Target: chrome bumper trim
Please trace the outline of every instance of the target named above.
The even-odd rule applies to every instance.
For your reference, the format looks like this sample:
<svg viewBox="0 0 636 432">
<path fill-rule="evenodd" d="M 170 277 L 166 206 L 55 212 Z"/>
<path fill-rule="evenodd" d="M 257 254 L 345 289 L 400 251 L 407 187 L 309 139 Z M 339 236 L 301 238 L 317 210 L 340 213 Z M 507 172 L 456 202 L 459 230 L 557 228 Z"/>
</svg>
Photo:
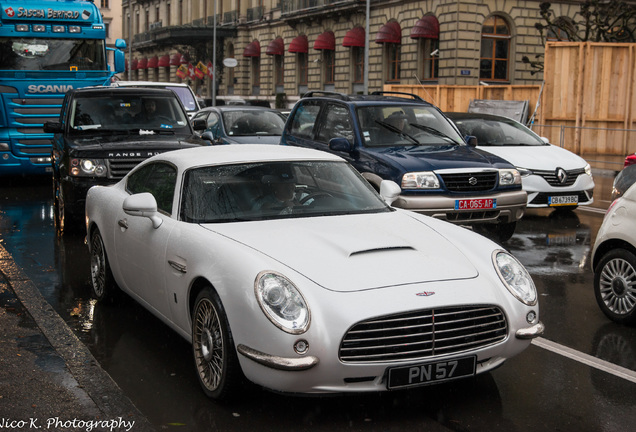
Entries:
<svg viewBox="0 0 636 432">
<path fill-rule="evenodd" d="M 309 369 L 315 366 L 319 363 L 319 359 L 314 356 L 308 356 L 300 358 L 286 358 L 272 355 L 261 352 L 241 344 L 240 343 L 237 347 L 238 352 L 247 358 L 265 366 L 278 370 L 291 371 L 300 371 Z"/>
<path fill-rule="evenodd" d="M 545 327 L 543 323 L 540 322 L 530 327 L 517 330 L 516 334 L 516 338 L 521 339 L 532 339 L 541 335 L 544 333 Z"/>
</svg>

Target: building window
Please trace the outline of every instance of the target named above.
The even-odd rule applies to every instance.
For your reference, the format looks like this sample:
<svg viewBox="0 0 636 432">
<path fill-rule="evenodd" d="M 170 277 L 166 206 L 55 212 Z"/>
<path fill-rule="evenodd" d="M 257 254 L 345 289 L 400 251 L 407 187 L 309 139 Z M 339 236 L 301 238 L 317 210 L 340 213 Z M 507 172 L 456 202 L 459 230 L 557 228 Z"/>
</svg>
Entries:
<svg viewBox="0 0 636 432">
<path fill-rule="evenodd" d="M 323 50 L 324 78 L 326 84 L 335 84 L 335 50 Z"/>
<path fill-rule="evenodd" d="M 109 7 L 109 0 L 101 0 L 101 3 L 100 1 L 101 8 L 105 8 L 108 9 Z"/>
<path fill-rule="evenodd" d="M 400 62 L 401 45 L 396 43 L 386 43 L 387 61 L 387 73 L 386 77 L 387 81 L 392 82 L 399 81 L 401 65 Z"/>
<path fill-rule="evenodd" d="M 105 20 L 104 24 L 105 28 L 106 38 L 110 38 L 110 22 L 106 22 Z"/>
<path fill-rule="evenodd" d="M 166 4 L 166 26 L 170 26 L 171 24 L 171 4 L 172 3 L 168 2 Z"/>
<path fill-rule="evenodd" d="M 482 28 L 481 43 L 480 72 L 480 79 L 498 81 L 508 81 L 508 66 L 509 62 L 511 34 L 509 26 L 503 18 L 498 16 L 492 16 L 485 21 Z"/>
<path fill-rule="evenodd" d="M 275 86 L 284 86 L 284 55 L 274 55 L 274 70 Z"/>
<path fill-rule="evenodd" d="M 353 59 L 352 66 L 354 68 L 353 73 L 353 83 L 364 83 L 364 47 L 352 47 L 352 55 Z"/>
<path fill-rule="evenodd" d="M 260 85 L 260 73 L 261 75 L 260 66 L 260 57 L 252 57 L 252 86 L 255 87 L 259 87 Z"/>
<path fill-rule="evenodd" d="M 298 81 L 299 85 L 307 85 L 308 81 L 308 53 L 299 52 L 297 53 L 298 71 Z"/>
<path fill-rule="evenodd" d="M 439 39 L 422 39 L 421 42 L 422 75 L 421 80 L 436 80 L 439 76 Z"/>
<path fill-rule="evenodd" d="M 145 9 L 144 18 L 145 19 L 144 26 L 145 33 L 147 33 L 149 30 L 150 19 L 149 14 L 149 9 Z"/>
</svg>

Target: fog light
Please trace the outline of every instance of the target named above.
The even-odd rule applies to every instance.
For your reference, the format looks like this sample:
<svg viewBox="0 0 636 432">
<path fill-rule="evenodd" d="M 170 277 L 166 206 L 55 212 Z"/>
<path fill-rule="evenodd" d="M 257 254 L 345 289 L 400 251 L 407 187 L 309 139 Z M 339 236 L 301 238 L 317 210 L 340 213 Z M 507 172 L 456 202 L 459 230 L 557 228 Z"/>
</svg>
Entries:
<svg viewBox="0 0 636 432">
<path fill-rule="evenodd" d="M 529 311 L 526 317 L 527 322 L 531 324 L 535 323 L 537 319 L 537 315 L 536 312 L 532 311 Z"/>
<path fill-rule="evenodd" d="M 297 340 L 294 345 L 294 349 L 297 354 L 303 355 L 304 354 L 308 352 L 309 346 L 308 342 L 305 340 Z"/>
</svg>

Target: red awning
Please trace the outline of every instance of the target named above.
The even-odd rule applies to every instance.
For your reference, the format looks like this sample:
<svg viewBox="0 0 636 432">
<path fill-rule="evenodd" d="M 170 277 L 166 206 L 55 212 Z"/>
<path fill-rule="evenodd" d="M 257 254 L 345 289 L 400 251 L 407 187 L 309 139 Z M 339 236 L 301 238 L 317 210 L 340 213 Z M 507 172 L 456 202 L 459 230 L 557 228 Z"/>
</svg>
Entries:
<svg viewBox="0 0 636 432">
<path fill-rule="evenodd" d="M 410 36 L 413 39 L 421 38 L 434 39 L 439 39 L 439 23 L 436 17 L 432 15 L 428 15 L 418 20 L 414 27 L 412 28 Z"/>
<path fill-rule="evenodd" d="M 331 31 L 326 31 L 318 36 L 314 44 L 314 50 L 335 50 L 335 34 Z M 363 41 L 364 43 L 364 36 Z"/>
<path fill-rule="evenodd" d="M 347 32 L 344 37 L 342 45 L 346 47 L 365 47 L 365 29 L 361 27 L 354 27 Z"/>
<path fill-rule="evenodd" d="M 142 57 L 144 58 L 139 59 L 137 66 L 138 69 L 145 69 L 147 68 L 148 60 L 146 57 Z"/>
<path fill-rule="evenodd" d="M 283 38 L 279 37 L 270 42 L 270 43 L 267 48 L 266 53 L 266 54 L 271 55 L 284 55 L 284 43 Z"/>
<path fill-rule="evenodd" d="M 158 57 L 156 56 L 154 56 L 149 59 L 148 58 L 147 67 L 150 68 L 157 68 L 158 66 Z"/>
<path fill-rule="evenodd" d="M 260 57 L 261 53 L 261 49 L 260 44 L 258 40 L 254 40 L 245 47 L 243 54 L 244 57 Z"/>
<path fill-rule="evenodd" d="M 133 59 L 131 63 L 131 70 L 135 70 L 138 69 L 138 61 L 137 59 Z"/>
<path fill-rule="evenodd" d="M 289 53 L 308 53 L 308 40 L 306 35 L 300 35 L 293 39 L 289 47 Z"/>
<path fill-rule="evenodd" d="M 167 54 L 162 56 L 158 59 L 158 63 L 157 66 L 160 67 L 166 67 L 170 66 L 170 55 Z"/>
<path fill-rule="evenodd" d="M 178 66 L 182 63 L 180 63 L 181 55 L 180 53 L 174 53 L 176 54 L 172 54 L 170 58 L 170 65 L 173 66 Z"/>
<path fill-rule="evenodd" d="M 375 40 L 376 43 L 386 43 L 401 44 L 401 28 L 398 22 L 394 21 L 390 21 L 381 28 L 378 33 Z"/>
</svg>

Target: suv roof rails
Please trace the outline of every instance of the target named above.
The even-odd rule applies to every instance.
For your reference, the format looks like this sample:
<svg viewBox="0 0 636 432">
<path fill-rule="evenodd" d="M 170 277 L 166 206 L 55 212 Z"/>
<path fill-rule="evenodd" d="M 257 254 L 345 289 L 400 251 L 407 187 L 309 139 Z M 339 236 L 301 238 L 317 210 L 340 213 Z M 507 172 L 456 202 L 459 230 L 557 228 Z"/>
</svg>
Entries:
<svg viewBox="0 0 636 432">
<path fill-rule="evenodd" d="M 320 97 L 318 96 L 329 97 L 339 99 L 345 101 L 349 101 L 352 99 L 347 95 L 342 93 L 326 91 L 312 91 L 305 93 L 302 97 L 302 98 L 309 97 Z"/>
<path fill-rule="evenodd" d="M 394 95 L 407 96 L 413 100 L 424 101 L 421 97 L 415 94 L 403 92 L 391 91 L 375 91 L 370 94 L 375 95 L 383 96 L 386 95 Z"/>
</svg>

